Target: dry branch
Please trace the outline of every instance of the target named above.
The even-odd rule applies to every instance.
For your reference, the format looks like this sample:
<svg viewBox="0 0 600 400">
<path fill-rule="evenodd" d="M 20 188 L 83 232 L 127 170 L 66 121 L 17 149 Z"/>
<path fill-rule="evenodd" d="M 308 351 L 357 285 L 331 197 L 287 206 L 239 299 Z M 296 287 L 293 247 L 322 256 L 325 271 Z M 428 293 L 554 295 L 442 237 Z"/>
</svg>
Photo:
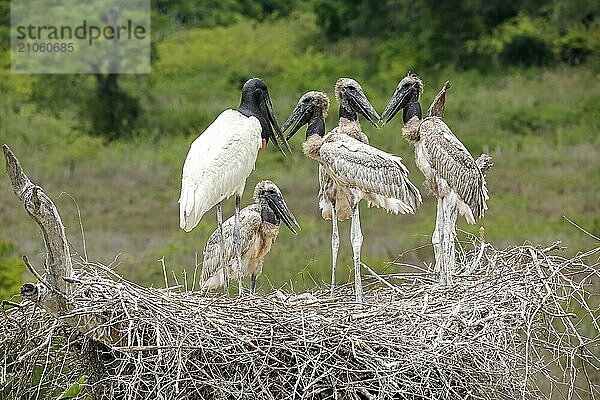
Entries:
<svg viewBox="0 0 600 400">
<path fill-rule="evenodd" d="M 46 312 L 44 302 L 34 298 L 0 313 L 0 352 L 4 360 L 0 367 L 0 398 L 48 398 L 56 388 L 64 389 L 84 374 L 90 375 L 89 392 L 99 399 L 491 399 L 551 399 L 592 399 L 600 394 L 598 384 L 599 351 L 598 306 L 591 294 L 598 283 L 597 265 L 585 261 L 599 257 L 600 247 L 570 260 L 549 253 L 556 248 L 541 249 L 526 245 L 497 251 L 490 244 L 478 243 L 472 251 L 458 253 L 456 274 L 452 285 L 439 285 L 422 273 L 369 278 L 363 306 L 355 303 L 351 286 L 339 287 L 332 299 L 328 291 L 296 295 L 277 292 L 267 296 L 249 296 L 241 298 L 207 297 L 197 293 L 140 287 L 117 276 L 109 267 L 73 259 L 73 273 L 65 282 L 70 288 L 66 301 L 68 307 L 58 315 Z M 94 321 L 95 330 L 82 329 L 79 321 Z M 97 331 L 113 332 L 112 341 Z"/>
<path fill-rule="evenodd" d="M 38 224 L 42 232 L 47 250 L 47 254 L 45 262 L 46 279 L 50 289 L 58 293 L 49 293 L 45 301 L 52 304 L 53 312 L 57 314 L 66 308 L 64 297 L 70 295 L 70 286 L 62 277 L 67 276 L 73 276 L 71 259 L 63 225 L 59 215 L 53 203 L 46 195 L 40 187 L 32 183 L 22 169 L 18 160 L 7 145 L 2 145 L 6 162 L 6 170 L 11 183 L 14 194 L 23 202 L 27 212 Z"/>
<path fill-rule="evenodd" d="M 39 226 L 44 239 L 46 250 L 46 256 L 44 264 L 45 278 L 38 275 L 25 256 L 24 261 L 30 271 L 41 281 L 37 284 L 27 283 L 21 289 L 21 294 L 24 298 L 35 302 L 51 314 L 99 341 L 108 344 L 116 343 L 120 338 L 117 332 L 104 326 L 104 319 L 99 316 L 90 315 L 83 318 L 71 316 L 74 306 L 70 300 L 72 289 L 71 281 L 75 276 L 64 226 L 58 211 L 50 198 L 46 195 L 41 187 L 34 184 L 24 172 L 18 160 L 10 148 L 4 143 L 3 150 L 6 162 L 6 170 L 12 186 L 13 191 L 17 198 L 22 201 L 27 212 L 30 216 Z"/>
</svg>

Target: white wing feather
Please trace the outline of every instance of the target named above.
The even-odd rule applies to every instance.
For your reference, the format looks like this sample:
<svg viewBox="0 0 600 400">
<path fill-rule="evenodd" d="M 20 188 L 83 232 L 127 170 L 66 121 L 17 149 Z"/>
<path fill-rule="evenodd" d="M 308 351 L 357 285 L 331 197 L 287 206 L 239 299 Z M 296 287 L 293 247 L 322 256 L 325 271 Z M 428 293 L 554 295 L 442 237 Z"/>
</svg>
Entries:
<svg viewBox="0 0 600 400">
<path fill-rule="evenodd" d="M 195 227 L 206 212 L 221 201 L 236 193 L 242 194 L 246 180 L 254 168 L 258 152 L 261 145 L 261 125 L 255 117 L 247 117 L 235 110 L 228 109 L 220 114 L 214 122 L 193 142 L 187 156 L 183 169 L 181 196 L 179 200 L 180 208 L 180 227 L 186 231 L 190 231 Z"/>
</svg>

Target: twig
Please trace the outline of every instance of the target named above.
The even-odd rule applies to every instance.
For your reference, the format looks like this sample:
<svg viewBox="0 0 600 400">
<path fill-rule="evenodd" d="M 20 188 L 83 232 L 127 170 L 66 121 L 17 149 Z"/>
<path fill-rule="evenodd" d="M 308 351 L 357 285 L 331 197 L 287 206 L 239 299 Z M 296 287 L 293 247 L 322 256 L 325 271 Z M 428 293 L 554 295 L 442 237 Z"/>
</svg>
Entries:
<svg viewBox="0 0 600 400">
<path fill-rule="evenodd" d="M 574 226 L 592 238 L 597 241 L 600 241 L 600 238 L 594 235 L 577 224 L 565 216 L 562 217 Z"/>
</svg>

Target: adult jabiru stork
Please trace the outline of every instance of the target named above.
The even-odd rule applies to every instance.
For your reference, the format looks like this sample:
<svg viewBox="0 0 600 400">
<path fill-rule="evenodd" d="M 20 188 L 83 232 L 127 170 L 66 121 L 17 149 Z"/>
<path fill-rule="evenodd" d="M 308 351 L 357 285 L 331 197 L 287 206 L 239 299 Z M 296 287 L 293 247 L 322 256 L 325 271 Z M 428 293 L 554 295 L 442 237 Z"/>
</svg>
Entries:
<svg viewBox="0 0 600 400">
<path fill-rule="evenodd" d="M 209 127 L 192 143 L 184 164 L 180 200 L 180 227 L 187 232 L 191 231 L 199 222 L 203 215 L 213 207 L 217 205 L 217 217 L 220 240 L 221 257 L 225 259 L 225 245 L 224 240 L 221 202 L 235 194 L 235 208 L 234 243 L 236 254 L 239 293 L 242 294 L 242 273 L 240 231 L 239 225 L 240 199 L 245 187 L 246 180 L 254 168 L 259 150 L 265 147 L 269 140 L 285 155 L 285 152 L 279 142 L 283 142 L 283 146 L 291 152 L 288 144 L 282 133 L 274 112 L 267 86 L 260 78 L 251 78 L 243 85 L 240 105 L 236 110 L 230 109 L 223 111 Z M 225 276 L 225 291 L 228 290 L 229 277 Z"/>
</svg>

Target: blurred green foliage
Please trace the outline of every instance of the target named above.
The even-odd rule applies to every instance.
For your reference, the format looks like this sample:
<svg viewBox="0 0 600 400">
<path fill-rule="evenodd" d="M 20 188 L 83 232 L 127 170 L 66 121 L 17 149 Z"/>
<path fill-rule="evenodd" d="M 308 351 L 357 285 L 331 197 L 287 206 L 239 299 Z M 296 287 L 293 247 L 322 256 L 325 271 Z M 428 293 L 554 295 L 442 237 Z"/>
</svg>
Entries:
<svg viewBox="0 0 600 400">
<path fill-rule="evenodd" d="M 4 300 L 8 300 L 19 293 L 19 288 L 23 283 L 24 267 L 23 262 L 17 253 L 15 246 L 7 240 L 0 239 L 0 301 Z"/>
<path fill-rule="evenodd" d="M 261 21 L 267 18 L 286 16 L 300 3 L 296 0 L 206 0 L 202 1 L 188 0 L 153 0 L 153 8 L 156 13 L 168 17 L 172 25 L 177 28 L 186 27 L 211 27 L 219 25 L 229 25 L 236 22 L 241 17 L 247 17 Z"/>
<path fill-rule="evenodd" d="M 476 70 L 482 73 L 497 73 L 507 66 L 549 66 L 559 62 L 571 65 L 589 64 L 595 71 L 600 69 L 600 2 L 593 0 L 519 0 L 515 1 L 455 0 L 441 2 L 432 0 L 313 0 L 306 2 L 279 0 L 174 1 L 152 0 L 153 56 L 165 62 L 166 72 L 180 67 L 192 73 L 209 68 L 206 72 L 230 89 L 258 71 L 264 76 L 295 73 L 295 76 L 286 76 L 285 82 L 297 83 L 300 76 L 319 76 L 339 70 L 350 69 L 355 75 L 358 71 L 354 68 L 343 68 L 349 57 L 361 59 L 363 71 L 373 75 L 393 73 L 394 78 L 408 69 L 441 73 L 448 68 Z M 126 77 L 99 74 L 95 76 L 43 76 L 34 80 L 31 98 L 40 108 L 55 112 L 68 108 L 77 111 L 76 128 L 82 131 L 112 140 L 158 129 L 152 116 L 155 108 L 150 102 L 164 100 L 151 96 L 153 85 L 160 82 L 151 77 Z M 6 49 L 8 40 L 8 12 L 0 15 L 0 48 Z M 224 75 L 219 73 L 230 52 L 239 52 L 239 60 L 251 60 L 246 66 L 226 66 Z M 179 43 L 163 46 L 159 44 L 175 31 L 190 31 L 179 37 Z M 8 11 L 9 0 L 0 0 L 0 11 Z M 304 21 L 314 19 L 313 24 L 296 23 L 297 18 Z M 264 24 L 279 29 L 267 33 Z M 170 53 L 172 51 L 194 52 L 186 55 Z M 190 43 L 180 45 L 188 34 Z M 300 32 L 287 32 L 288 25 Z M 190 110 L 189 118 L 200 117 Z M 214 60 L 208 67 L 203 60 Z M 183 120 L 178 116 L 173 118 L 176 123 Z"/>
<path fill-rule="evenodd" d="M 573 64 L 585 62 L 587 55 L 598 52 L 598 42 L 595 38 L 600 20 L 600 3 L 593 0 L 568 1 L 564 0 L 522 0 L 514 1 L 458 0 L 441 2 L 432 0 L 405 1 L 389 0 L 346 1 L 338 0 L 315 0 L 315 10 L 327 39 L 336 41 L 353 40 L 358 37 L 378 38 L 376 46 L 382 49 L 394 48 L 398 55 L 409 58 L 413 63 L 412 67 L 421 70 L 425 68 L 442 69 L 448 66 L 466 69 L 474 68 L 483 71 L 496 70 L 504 65 L 551 65 L 556 59 Z"/>
</svg>

